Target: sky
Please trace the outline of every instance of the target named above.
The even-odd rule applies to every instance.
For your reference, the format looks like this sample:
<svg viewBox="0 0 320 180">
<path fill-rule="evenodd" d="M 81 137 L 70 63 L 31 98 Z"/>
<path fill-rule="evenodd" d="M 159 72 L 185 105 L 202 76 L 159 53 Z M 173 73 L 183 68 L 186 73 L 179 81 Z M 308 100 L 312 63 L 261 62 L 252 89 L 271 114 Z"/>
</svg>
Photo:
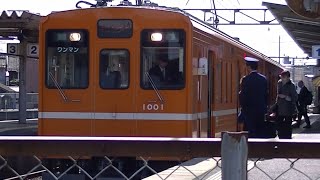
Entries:
<svg viewBox="0 0 320 180">
<path fill-rule="evenodd" d="M 280 48 L 281 46 L 280 54 L 281 56 L 300 57 L 305 57 L 307 56 L 295 43 L 285 30 L 279 25 L 239 26 L 232 26 L 229 25 L 225 26 L 221 25 L 217 28 L 233 37 L 238 37 L 243 42 L 270 57 L 277 57 L 279 53 L 279 35 L 280 37 Z M 77 0 L 11 0 L 1 4 L 0 10 L 27 10 L 33 13 L 39 13 L 42 15 L 46 15 L 53 11 L 60 11 L 72 9 L 75 9 L 75 4 L 79 1 Z M 210 8 L 212 7 L 211 0 L 190 0 L 186 6 L 187 0 L 153 0 L 151 1 L 157 3 L 160 5 L 172 7 L 178 7 L 182 9 Z M 261 8 L 265 9 L 266 7 L 262 6 L 262 0 L 215 0 L 216 4 L 216 8 Z M 268 2 L 280 4 L 286 4 L 285 0 L 264 0 L 264 2 Z M 237 16 L 238 22 L 253 22 L 243 16 L 242 16 Z M 225 17 L 232 18 L 232 12 L 226 10 L 226 13 L 220 13 Z M 0 44 L 0 50 L 5 51 L 6 49 L 6 41 L 2 41 Z M 193 15 L 203 19 L 203 13 L 193 12 Z M 255 11 L 252 15 L 256 17 L 262 16 L 263 15 Z M 267 14 L 267 19 L 273 19 L 272 14 Z M 113 4 L 118 4 L 120 0 L 116 0 Z M 89 2 L 94 3 L 94 0 L 88 0 Z M 208 18 L 211 15 L 207 14 Z M 311 59 L 307 62 L 313 61 Z M 224 22 L 221 19 L 220 22 Z M 299 62 L 295 63 L 299 65 Z"/>
</svg>

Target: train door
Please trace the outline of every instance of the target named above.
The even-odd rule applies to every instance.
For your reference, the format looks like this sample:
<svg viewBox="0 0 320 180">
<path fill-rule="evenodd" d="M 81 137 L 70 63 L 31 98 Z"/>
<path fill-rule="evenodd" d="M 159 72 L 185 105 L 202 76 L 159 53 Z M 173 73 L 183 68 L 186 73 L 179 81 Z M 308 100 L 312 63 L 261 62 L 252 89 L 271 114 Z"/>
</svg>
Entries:
<svg viewBox="0 0 320 180">
<path fill-rule="evenodd" d="M 199 133 L 199 137 L 207 137 L 208 133 L 208 119 L 210 119 L 211 114 L 211 110 L 209 113 L 209 103 L 208 99 L 210 95 L 208 90 L 209 88 L 209 84 L 208 80 L 209 78 L 209 74 L 208 65 L 210 60 L 207 58 L 201 58 L 200 57 L 199 62 L 198 79 L 198 113 Z M 203 72 L 202 68 L 206 68 L 205 73 L 201 73 Z"/>
<path fill-rule="evenodd" d="M 214 104 L 213 97 L 213 83 L 214 85 L 213 78 L 213 70 L 214 52 L 210 50 L 209 49 L 208 56 L 208 99 L 207 97 L 208 101 L 207 107 L 208 106 L 207 110 L 208 118 L 208 128 L 207 135 L 208 137 L 212 137 L 213 128 L 213 123 L 214 119 L 212 116 L 213 102 Z"/>
<path fill-rule="evenodd" d="M 94 135 L 99 136 L 132 136 L 135 134 L 134 129 L 136 125 L 133 114 L 134 94 L 132 93 L 135 83 L 130 83 L 130 74 L 135 73 L 131 71 L 133 63 L 131 63 L 132 55 L 133 50 L 127 47 L 129 43 L 117 43 L 109 41 L 104 42 L 96 45 L 96 55 L 95 74 L 94 107 L 95 111 L 94 118 L 95 120 L 93 125 L 94 131 Z"/>
</svg>

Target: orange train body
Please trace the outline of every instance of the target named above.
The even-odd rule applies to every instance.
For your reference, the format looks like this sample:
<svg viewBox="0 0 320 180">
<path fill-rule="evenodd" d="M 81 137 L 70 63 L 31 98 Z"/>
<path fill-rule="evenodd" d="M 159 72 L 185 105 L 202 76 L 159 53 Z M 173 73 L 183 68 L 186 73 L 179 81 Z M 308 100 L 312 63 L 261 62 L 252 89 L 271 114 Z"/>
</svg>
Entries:
<svg viewBox="0 0 320 180">
<path fill-rule="evenodd" d="M 253 49 L 179 10 L 160 8 L 136 7 L 108 7 L 104 8 L 93 8 L 53 13 L 42 19 L 40 26 L 40 71 L 39 130 L 39 135 L 80 136 L 137 136 L 160 137 L 215 137 L 222 131 L 237 131 L 237 95 L 240 78 L 246 74 L 246 69 L 243 58 L 243 54 L 260 59 L 258 71 L 267 76 L 269 81 L 270 103 L 274 100 L 276 93 L 276 83 L 278 79 L 278 74 L 282 69 L 280 65 Z M 157 57 L 163 54 L 167 56 L 169 64 L 175 72 L 173 80 L 166 84 L 158 84 L 150 74 L 148 70 L 158 64 Z M 121 77 L 116 80 L 111 78 L 111 74 L 117 74 Z M 103 85 L 105 83 L 116 82 L 111 85 Z M 105 73 L 108 78 L 103 79 Z"/>
</svg>

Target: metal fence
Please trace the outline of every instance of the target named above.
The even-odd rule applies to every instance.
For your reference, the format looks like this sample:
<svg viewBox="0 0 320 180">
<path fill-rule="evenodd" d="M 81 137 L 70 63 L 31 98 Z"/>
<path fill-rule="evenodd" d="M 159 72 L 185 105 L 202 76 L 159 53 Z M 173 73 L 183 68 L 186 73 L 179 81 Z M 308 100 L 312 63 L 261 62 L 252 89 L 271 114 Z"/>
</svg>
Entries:
<svg viewBox="0 0 320 180">
<path fill-rule="evenodd" d="M 0 111 L 10 111 L 19 109 L 19 94 L 17 93 L 0 93 Z M 27 109 L 38 109 L 38 93 L 27 93 L 26 99 L 27 101 Z"/>
<path fill-rule="evenodd" d="M 102 180 L 113 179 L 144 179 L 148 180 L 159 179 L 172 179 L 177 180 L 206 179 L 210 180 L 221 179 L 231 180 L 256 179 L 262 180 L 267 179 L 319 179 L 320 155 L 320 141 L 302 140 L 280 140 L 270 139 L 266 140 L 254 139 L 247 140 L 243 134 L 236 135 L 228 134 L 221 139 L 158 138 L 124 138 L 90 137 L 0 137 L 0 179 L 98 179 Z"/>
</svg>

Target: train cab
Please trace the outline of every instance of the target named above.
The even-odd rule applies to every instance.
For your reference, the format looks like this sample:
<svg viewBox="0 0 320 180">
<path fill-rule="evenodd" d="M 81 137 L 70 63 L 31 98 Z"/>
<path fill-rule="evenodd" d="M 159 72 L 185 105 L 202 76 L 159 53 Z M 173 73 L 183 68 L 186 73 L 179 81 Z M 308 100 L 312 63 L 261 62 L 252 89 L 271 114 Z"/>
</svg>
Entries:
<svg viewBox="0 0 320 180">
<path fill-rule="evenodd" d="M 43 19 L 40 27 L 41 55 L 40 71 L 42 75 L 40 93 L 39 131 L 41 135 L 123 136 L 167 136 L 186 137 L 191 135 L 187 132 L 189 120 L 192 120 L 191 111 L 188 105 L 187 100 L 190 95 L 188 80 L 191 76 L 191 68 L 188 68 L 186 48 L 191 41 L 187 37 L 190 33 L 190 24 L 185 16 L 172 12 L 159 11 L 155 12 L 151 9 L 127 8 L 114 7 L 110 8 L 76 10 L 56 13 L 49 15 Z M 155 15 L 149 16 L 150 13 L 157 13 Z"/>
</svg>

